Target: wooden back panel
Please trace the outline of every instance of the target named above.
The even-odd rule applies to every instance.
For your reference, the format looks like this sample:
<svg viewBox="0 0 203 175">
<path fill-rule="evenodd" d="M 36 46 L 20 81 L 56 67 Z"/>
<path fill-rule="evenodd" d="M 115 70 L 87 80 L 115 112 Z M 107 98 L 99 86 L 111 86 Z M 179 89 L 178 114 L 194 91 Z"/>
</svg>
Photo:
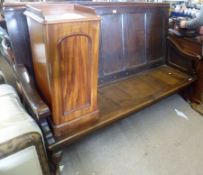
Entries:
<svg viewBox="0 0 203 175">
<path fill-rule="evenodd" d="M 100 85 L 114 81 L 125 77 L 138 72 L 138 71 L 157 66 L 165 63 L 166 58 L 165 54 L 166 48 L 165 49 L 168 18 L 168 5 L 164 4 L 132 3 L 82 3 L 82 5 L 86 5 L 92 7 L 96 12 L 96 13 L 102 17 L 101 23 L 100 44 L 100 52 L 99 75 L 99 81 Z"/>
<path fill-rule="evenodd" d="M 169 5 L 157 3 L 127 3 L 85 2 L 76 2 L 82 5 L 91 7 L 96 13 L 102 17 L 101 24 L 99 62 L 99 84 L 102 85 L 125 77 L 145 69 L 161 65 L 161 64 L 165 63 L 166 58 L 165 54 L 166 50 L 165 46 L 166 44 L 165 38 L 167 32 L 168 6 Z M 7 8 L 5 14 L 7 22 L 7 25 L 10 25 L 11 17 L 18 22 L 17 23 L 16 30 L 14 30 L 9 26 L 11 39 L 16 57 L 16 62 L 25 64 L 29 71 L 33 71 L 32 65 L 29 38 L 29 34 L 27 28 L 27 23 L 23 14 L 25 7 L 21 7 L 13 8 L 13 12 Z M 19 35 L 17 35 L 13 32 L 18 31 Z M 21 50 L 25 50 L 22 53 Z"/>
</svg>

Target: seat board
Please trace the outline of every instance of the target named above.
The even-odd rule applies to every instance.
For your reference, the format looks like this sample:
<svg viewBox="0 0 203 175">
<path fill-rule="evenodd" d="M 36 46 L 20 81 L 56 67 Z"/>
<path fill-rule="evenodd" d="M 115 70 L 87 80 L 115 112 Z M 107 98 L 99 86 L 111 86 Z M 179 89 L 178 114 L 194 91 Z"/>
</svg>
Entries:
<svg viewBox="0 0 203 175">
<path fill-rule="evenodd" d="M 152 104 L 165 97 L 170 95 L 187 86 L 197 79 L 178 70 L 168 66 L 164 65 L 159 67 L 137 74 L 128 78 L 105 86 L 99 88 L 98 102 L 99 108 L 99 119 L 91 126 L 85 126 L 85 128 L 81 128 L 80 132 L 74 133 L 69 132 L 64 138 L 59 140 L 56 144 L 50 146 L 52 150 L 62 144 L 72 143 L 74 140 L 95 130 L 103 127 L 115 121 L 123 118 Z"/>
</svg>

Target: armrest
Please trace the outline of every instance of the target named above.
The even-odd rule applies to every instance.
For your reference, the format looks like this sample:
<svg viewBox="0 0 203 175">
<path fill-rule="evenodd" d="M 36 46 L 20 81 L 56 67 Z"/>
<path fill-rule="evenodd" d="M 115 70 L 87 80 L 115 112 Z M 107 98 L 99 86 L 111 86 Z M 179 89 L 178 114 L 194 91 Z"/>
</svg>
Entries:
<svg viewBox="0 0 203 175">
<path fill-rule="evenodd" d="M 18 87 L 19 90 L 22 95 L 28 106 L 31 110 L 32 113 L 34 113 L 36 119 L 41 120 L 51 115 L 49 107 L 44 103 L 44 102 L 39 95 L 37 91 L 36 87 L 32 78 L 30 77 L 28 72 L 24 65 L 15 65 L 14 68 L 14 70 L 16 74 L 18 82 L 20 87 Z"/>
<path fill-rule="evenodd" d="M 197 54 L 194 52 L 187 50 L 183 48 L 175 41 L 170 37 L 166 38 L 168 39 L 170 45 L 171 43 L 178 51 L 179 52 L 183 55 L 191 58 L 192 60 L 197 61 L 202 59 L 202 56 L 198 54 Z"/>
</svg>

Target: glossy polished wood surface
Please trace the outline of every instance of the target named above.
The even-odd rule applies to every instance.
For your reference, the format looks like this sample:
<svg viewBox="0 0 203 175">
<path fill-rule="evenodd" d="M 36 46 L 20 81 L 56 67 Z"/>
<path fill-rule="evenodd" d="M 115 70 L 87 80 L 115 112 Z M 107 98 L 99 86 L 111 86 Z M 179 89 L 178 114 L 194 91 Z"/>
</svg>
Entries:
<svg viewBox="0 0 203 175">
<path fill-rule="evenodd" d="M 47 104 L 49 104 L 50 107 L 51 105 L 51 91 L 49 83 L 49 79 L 48 76 L 49 76 L 47 68 L 46 47 L 44 39 L 45 37 L 45 30 L 44 30 L 42 25 L 33 20 L 31 22 L 31 19 L 27 19 L 28 23 L 30 36 L 31 45 L 32 53 L 32 57 L 33 65 L 35 76 L 36 81 L 37 85 L 41 92 L 42 97 L 44 98 Z"/>
<path fill-rule="evenodd" d="M 30 45 L 29 34 L 27 25 L 26 18 L 23 13 L 26 9 L 24 4 L 20 4 L 17 6 L 16 6 L 13 4 L 6 4 L 8 5 L 4 5 L 4 7 L 3 11 L 5 19 L 8 32 L 12 46 L 12 49 L 14 53 L 15 57 L 14 61 L 16 65 L 17 64 L 21 64 L 25 65 L 28 70 L 29 74 L 30 72 L 33 76 L 33 72 L 32 57 Z"/>
<path fill-rule="evenodd" d="M 29 104 L 26 106 L 28 111 L 32 113 L 32 117 L 35 117 L 36 120 L 39 121 L 44 119 L 50 116 L 51 114 L 49 107 L 44 102 L 39 95 L 34 82 L 32 78 L 29 74 L 26 68 L 22 65 L 19 64 L 14 66 L 14 69 L 17 80 L 17 85 L 18 91 L 23 97 L 22 101 L 23 99 L 24 104 Z"/>
<path fill-rule="evenodd" d="M 166 41 L 168 10 L 168 5 L 163 4 L 109 3 L 111 4 L 100 3 L 83 3 L 83 5 L 74 5 L 68 4 L 60 9 L 61 5 L 55 6 L 46 4 L 29 7 L 26 13 L 27 17 L 33 54 L 33 60 L 36 79 L 40 91 L 51 108 L 52 114 L 53 128 L 55 132 L 55 136 L 60 140 L 66 137 L 70 140 L 80 135 L 80 131 L 86 131 L 103 126 L 140 109 L 150 104 L 163 97 L 175 92 L 193 82 L 194 78 L 188 76 L 168 67 L 164 67 L 156 68 L 156 73 L 152 72 L 135 76 L 137 78 L 132 80 L 131 76 L 136 73 L 163 65 L 166 61 Z M 97 84 L 98 78 L 101 86 L 98 94 L 97 89 Z M 101 17 L 101 33 L 99 30 L 99 14 Z M 97 104 L 97 93 L 99 96 L 99 115 Z M 98 54 L 100 58 L 98 70 Z M 109 83 L 117 81 L 117 85 Z M 66 14 L 60 18 L 62 12 Z"/>
<path fill-rule="evenodd" d="M 77 128 L 77 132 L 74 130 L 70 130 L 67 135 L 64 135 L 64 137 L 59 139 L 56 143 L 50 146 L 51 149 L 55 149 L 60 146 L 64 144 L 68 144 L 85 135 L 95 130 L 103 127 L 109 124 L 125 117 L 128 115 L 156 102 L 161 99 L 187 86 L 195 81 L 195 78 L 173 68 L 164 65 L 138 74 L 130 77 L 128 79 L 124 80 L 99 88 L 98 96 L 99 114 L 99 120 L 95 121 L 94 125 L 90 125 L 86 128 L 80 127 Z"/>
<path fill-rule="evenodd" d="M 97 90 L 98 68 L 99 30 L 99 17 L 91 13 L 81 12 L 75 9 L 74 5 L 69 5 L 59 9 L 57 15 L 57 6 L 54 6 L 54 13 L 53 11 L 52 5 L 48 5 L 37 6 L 33 6 L 26 12 L 30 35 L 32 49 L 34 69 L 37 83 L 39 88 L 47 102 L 51 106 L 52 114 L 53 128 L 55 132 L 55 135 L 59 137 L 62 134 L 60 130 L 68 132 L 69 128 L 75 127 L 78 125 L 83 125 L 88 122 L 88 124 L 97 119 Z M 59 19 L 58 15 L 65 10 L 66 14 Z M 42 11 L 38 17 L 38 11 Z M 38 9 L 35 14 L 35 8 L 39 8 Z M 71 11 L 67 10 L 67 9 L 71 9 Z"/>
<path fill-rule="evenodd" d="M 174 93 L 195 81 L 194 77 L 167 66 L 163 66 L 166 62 L 166 42 L 168 9 L 168 5 L 162 4 L 113 3 L 108 4 L 102 3 L 83 3 L 83 5 L 74 5 L 68 4 L 63 7 L 59 4 L 54 9 L 54 5 L 46 4 L 29 7 L 26 13 L 27 17 L 32 47 L 34 69 L 37 83 L 40 91 L 50 106 L 52 114 L 53 129 L 58 142 L 49 148 L 53 149 L 62 144 L 69 143 L 79 137 L 92 131 L 122 118 L 131 113 L 139 110 L 170 94 Z M 98 79 L 100 83 L 100 87 L 98 91 L 97 84 Z M 66 14 L 60 17 L 62 11 Z M 99 16 L 101 16 L 101 23 L 99 23 Z M 99 57 L 99 71 L 98 68 L 98 55 Z M 96 104 L 98 99 L 99 107 Z M 98 30 L 101 25 L 101 31 Z"/>
<path fill-rule="evenodd" d="M 54 94 L 53 106 L 60 106 L 59 113 L 54 114 L 57 115 L 59 114 L 64 116 L 66 115 L 69 117 L 60 117 L 58 123 L 64 123 L 68 121 L 73 120 L 88 114 L 89 113 L 93 113 L 95 119 L 96 115 L 94 114 L 97 110 L 97 89 L 98 67 L 98 44 L 99 24 L 97 21 L 81 23 L 61 24 L 57 26 L 50 26 L 49 30 L 50 36 L 54 34 L 55 38 L 62 38 L 58 41 L 53 39 L 49 46 L 50 50 L 50 56 L 58 59 L 59 61 L 54 60 L 50 60 L 50 63 L 55 66 L 52 70 L 53 88 Z M 58 56 L 54 49 L 56 44 L 58 48 Z M 88 116 L 84 117 L 88 119 Z"/>
<path fill-rule="evenodd" d="M 78 5 L 66 3 L 40 3 L 36 4 L 28 5 L 27 6 L 26 16 L 30 16 L 31 17 L 40 23 L 47 24 L 52 24 L 70 22 L 79 22 L 98 20 L 99 18 L 92 9 L 91 9 L 87 7 L 80 8 L 82 7 L 78 7 Z"/>
<path fill-rule="evenodd" d="M 18 79 L 23 91 L 22 95 L 31 109 L 36 115 L 43 132 L 49 152 L 55 164 L 59 165 L 61 154 L 61 147 L 71 143 L 85 135 L 125 117 L 132 113 L 150 105 L 167 96 L 180 90 L 194 83 L 196 79 L 194 74 L 188 75 L 191 67 L 187 67 L 186 73 L 165 65 L 166 61 L 166 43 L 168 8 L 168 4 L 152 3 L 109 3 L 79 2 L 80 5 L 70 6 L 70 3 L 57 3 L 58 5 L 50 3 L 49 8 L 45 3 L 32 5 L 27 12 L 29 29 L 32 46 L 33 64 L 36 82 L 38 89 L 32 88 L 35 87 L 33 80 L 29 78 L 28 73 L 24 67 L 15 67 L 20 76 Z M 26 26 L 25 20 L 20 27 L 18 24 L 13 32 L 17 35 L 19 32 L 24 33 L 18 29 Z M 98 55 L 100 56 L 99 63 L 99 76 L 98 73 Z M 99 90 L 97 87 L 98 80 L 100 84 Z M 17 37 L 12 35 L 13 38 L 16 42 Z M 201 72 L 202 65 L 197 69 Z M 99 16 L 101 16 L 101 23 L 99 23 Z M 26 63 L 27 60 L 22 59 L 21 61 Z M 192 61 L 197 58 L 193 55 Z M 21 20 L 25 19 L 21 15 Z M 101 33 L 99 30 L 99 25 L 101 28 Z"/>
</svg>

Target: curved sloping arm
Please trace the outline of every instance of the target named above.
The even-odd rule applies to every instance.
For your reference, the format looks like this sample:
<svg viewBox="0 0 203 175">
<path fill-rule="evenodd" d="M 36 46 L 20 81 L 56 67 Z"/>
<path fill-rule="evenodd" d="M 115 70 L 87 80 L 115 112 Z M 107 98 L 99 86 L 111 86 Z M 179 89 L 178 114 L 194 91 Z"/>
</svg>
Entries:
<svg viewBox="0 0 203 175">
<path fill-rule="evenodd" d="M 49 107 L 44 102 L 37 91 L 35 84 L 32 78 L 33 77 L 30 77 L 28 72 L 24 65 L 15 65 L 14 68 L 15 74 L 16 74 L 18 90 L 19 90 L 24 100 L 30 109 L 34 116 L 37 120 L 41 120 L 46 118 L 50 116 L 51 115 Z"/>
<path fill-rule="evenodd" d="M 187 50 L 183 48 L 174 40 L 170 37 L 166 38 L 168 39 L 168 44 L 172 44 L 174 47 L 175 48 L 176 48 L 178 52 L 182 55 L 194 60 L 194 61 L 201 60 L 202 58 L 202 56 L 198 54 L 196 54 L 196 53 L 189 50 Z"/>
</svg>

